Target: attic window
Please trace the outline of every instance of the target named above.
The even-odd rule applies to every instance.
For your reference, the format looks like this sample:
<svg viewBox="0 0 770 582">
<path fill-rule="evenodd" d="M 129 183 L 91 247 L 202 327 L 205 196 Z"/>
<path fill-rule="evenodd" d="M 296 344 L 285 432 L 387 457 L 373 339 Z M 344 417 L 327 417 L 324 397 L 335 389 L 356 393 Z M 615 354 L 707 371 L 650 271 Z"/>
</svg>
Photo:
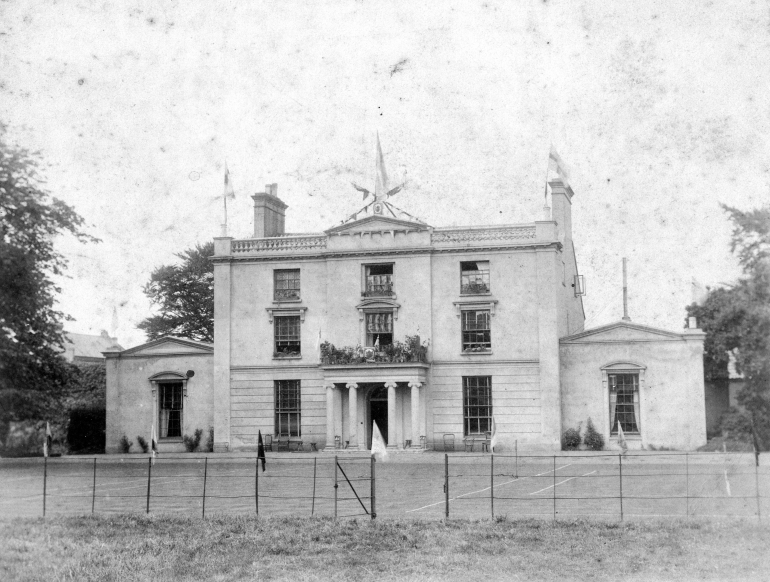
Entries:
<svg viewBox="0 0 770 582">
<path fill-rule="evenodd" d="M 393 264 L 387 264 L 367 265 L 365 268 L 365 291 L 361 294 L 367 297 L 390 297 L 393 292 Z"/>
<path fill-rule="evenodd" d="M 481 294 L 490 292 L 489 277 L 490 272 L 489 261 L 472 261 L 467 262 L 461 262 L 461 294 L 465 295 L 472 294 Z"/>
</svg>

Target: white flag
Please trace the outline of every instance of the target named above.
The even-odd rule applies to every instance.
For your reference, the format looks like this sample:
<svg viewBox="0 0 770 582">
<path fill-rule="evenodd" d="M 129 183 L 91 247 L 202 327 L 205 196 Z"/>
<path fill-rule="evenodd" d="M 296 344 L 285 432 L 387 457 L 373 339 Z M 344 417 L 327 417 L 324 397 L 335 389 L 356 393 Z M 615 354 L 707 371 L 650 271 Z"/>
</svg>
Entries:
<svg viewBox="0 0 770 582">
<path fill-rule="evenodd" d="M 492 417 L 491 421 L 491 425 L 492 431 L 491 429 L 490 448 L 490 452 L 494 453 L 497 442 L 497 431 L 496 422 L 494 417 Z"/>
<path fill-rule="evenodd" d="M 386 445 L 379 429 L 375 421 L 373 421 L 371 454 L 379 461 L 383 462 L 387 460 L 388 456 Z"/>
<path fill-rule="evenodd" d="M 569 185 L 569 172 L 566 165 L 555 150 L 551 145 L 549 156 L 549 171 L 551 170 L 555 171 L 560 178 L 561 178 L 565 185 Z"/>
<path fill-rule="evenodd" d="M 620 422 L 618 419 L 618 443 L 623 451 L 626 452 L 628 449 L 623 430 Z"/>
<path fill-rule="evenodd" d="M 52 448 L 52 435 L 49 422 L 47 420 L 46 425 L 46 431 L 44 445 L 43 449 L 44 457 L 48 457 Z"/>
<path fill-rule="evenodd" d="M 381 199 L 387 196 L 388 192 L 388 179 L 378 133 L 377 135 L 377 153 L 376 170 L 375 193 L 375 199 Z"/>
<path fill-rule="evenodd" d="M 224 187 L 224 197 L 234 199 L 235 195 L 233 185 L 230 177 L 229 170 L 225 162 Z"/>
</svg>

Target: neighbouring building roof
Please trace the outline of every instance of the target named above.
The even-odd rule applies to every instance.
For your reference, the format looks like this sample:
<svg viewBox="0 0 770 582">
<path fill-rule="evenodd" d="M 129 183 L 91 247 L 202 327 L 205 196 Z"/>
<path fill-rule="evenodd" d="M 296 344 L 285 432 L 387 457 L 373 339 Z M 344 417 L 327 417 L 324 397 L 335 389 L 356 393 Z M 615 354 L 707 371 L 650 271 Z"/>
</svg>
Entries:
<svg viewBox="0 0 770 582">
<path fill-rule="evenodd" d="M 67 361 L 75 363 L 98 363 L 104 361 L 103 352 L 115 346 L 120 350 L 124 349 L 119 345 L 116 337 L 110 337 L 107 331 L 102 330 L 100 335 L 83 334 L 70 332 L 64 332 L 65 339 L 63 356 Z"/>
</svg>

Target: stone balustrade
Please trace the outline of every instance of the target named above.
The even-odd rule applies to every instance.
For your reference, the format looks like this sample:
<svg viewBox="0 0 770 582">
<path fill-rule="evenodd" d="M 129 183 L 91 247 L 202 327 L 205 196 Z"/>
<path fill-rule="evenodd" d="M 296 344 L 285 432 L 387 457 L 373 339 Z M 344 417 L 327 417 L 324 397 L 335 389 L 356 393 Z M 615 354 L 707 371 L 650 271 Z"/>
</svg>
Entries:
<svg viewBox="0 0 770 582">
<path fill-rule="evenodd" d="M 254 239 L 236 240 L 231 241 L 231 247 L 232 253 L 254 253 L 275 251 L 284 252 L 289 252 L 305 250 L 318 250 L 325 249 L 327 245 L 327 237 L 322 235 L 315 235 L 313 236 L 286 236 Z"/>
</svg>

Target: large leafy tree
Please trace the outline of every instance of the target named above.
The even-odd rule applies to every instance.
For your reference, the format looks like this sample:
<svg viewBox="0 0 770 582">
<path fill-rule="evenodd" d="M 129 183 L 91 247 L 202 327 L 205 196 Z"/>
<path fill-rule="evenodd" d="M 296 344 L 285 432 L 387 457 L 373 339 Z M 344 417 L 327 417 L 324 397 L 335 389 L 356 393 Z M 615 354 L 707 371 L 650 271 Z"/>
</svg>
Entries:
<svg viewBox="0 0 770 582">
<path fill-rule="evenodd" d="M 82 242 L 97 242 L 83 230 L 84 221 L 72 207 L 48 194 L 40 171 L 40 155 L 9 142 L 6 125 L 0 123 L 0 440 L 4 437 L 9 421 L 42 418 L 58 406 L 56 398 L 68 381 L 69 371 L 61 355 L 63 340 L 62 323 L 69 318 L 55 308 L 55 299 L 60 290 L 53 278 L 64 273 L 68 261 L 57 251 L 54 243 L 57 236 L 70 234 Z"/>
<path fill-rule="evenodd" d="M 144 292 L 154 305 L 158 306 L 160 313 L 144 320 L 138 325 L 152 340 L 167 335 L 178 336 L 200 341 L 213 342 L 214 315 L 213 264 L 210 257 L 214 254 L 213 241 L 202 245 L 199 244 L 176 255 L 181 260 L 180 264 L 160 266 L 153 271 L 149 282 L 144 288 Z"/>
<path fill-rule="evenodd" d="M 732 287 L 711 290 L 703 304 L 688 306 L 688 315 L 697 316 L 707 336 L 705 343 L 705 379 L 717 382 L 727 382 L 728 351 L 735 355 L 737 370 L 744 375 L 744 385 L 737 399 L 745 410 L 732 412 L 723 423 L 723 427 L 737 436 L 750 436 L 757 451 L 770 447 L 770 206 L 746 212 L 725 206 L 733 225 L 731 249 L 737 256 L 745 275 Z"/>
</svg>

